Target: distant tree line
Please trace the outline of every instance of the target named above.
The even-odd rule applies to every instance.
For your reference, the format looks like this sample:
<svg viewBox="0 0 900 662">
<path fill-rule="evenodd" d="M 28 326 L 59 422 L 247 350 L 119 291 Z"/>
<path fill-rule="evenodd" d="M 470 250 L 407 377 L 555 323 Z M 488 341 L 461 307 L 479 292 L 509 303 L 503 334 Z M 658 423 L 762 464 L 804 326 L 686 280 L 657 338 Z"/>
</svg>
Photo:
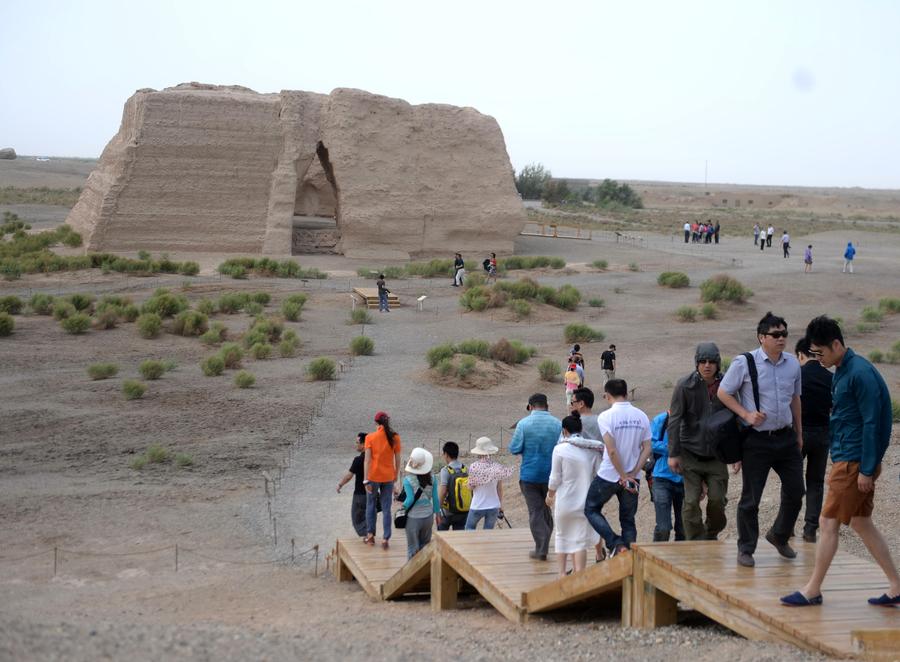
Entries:
<svg viewBox="0 0 900 662">
<path fill-rule="evenodd" d="M 516 187 L 523 200 L 542 200 L 552 204 L 567 203 L 582 204 L 586 202 L 603 208 L 620 207 L 639 209 L 643 207 L 642 198 L 627 184 L 619 184 L 616 180 L 605 179 L 596 187 L 584 187 L 577 190 L 571 190 L 566 180 L 552 178 L 552 173 L 540 163 L 525 165 L 515 178 Z"/>
</svg>

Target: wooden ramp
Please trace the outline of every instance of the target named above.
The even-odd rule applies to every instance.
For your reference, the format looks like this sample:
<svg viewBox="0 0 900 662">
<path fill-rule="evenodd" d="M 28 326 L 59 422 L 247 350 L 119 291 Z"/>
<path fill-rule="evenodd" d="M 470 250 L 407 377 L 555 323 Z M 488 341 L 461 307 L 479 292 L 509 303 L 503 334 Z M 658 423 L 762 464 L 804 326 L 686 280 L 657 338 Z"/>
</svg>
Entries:
<svg viewBox="0 0 900 662">
<path fill-rule="evenodd" d="M 850 633 L 857 630 L 888 630 L 900 628 L 900 610 L 867 605 L 867 598 L 883 593 L 887 582 L 876 564 L 838 551 L 823 586 L 824 605 L 801 608 L 782 606 L 778 598 L 802 587 L 810 575 L 814 561 L 815 545 L 793 540 L 798 556 L 793 561 L 780 557 L 771 545 L 761 539 L 755 554 L 756 568 L 743 568 L 736 563 L 736 548 L 733 541 L 724 541 L 636 544 L 630 590 L 624 592 L 628 605 L 623 605 L 623 617 L 636 627 L 651 627 L 676 623 L 676 603 L 698 611 L 749 639 L 784 642 L 836 657 L 853 657 L 859 652 Z"/>
<path fill-rule="evenodd" d="M 335 575 L 338 581 L 350 581 L 355 579 L 369 596 L 377 600 L 393 599 L 407 593 L 420 592 L 427 592 L 429 588 L 430 561 L 434 545 L 430 544 L 407 562 L 405 539 L 396 539 L 388 550 L 383 550 L 378 543 L 374 546 L 363 544 L 359 538 L 337 540 L 335 551 Z"/>
<path fill-rule="evenodd" d="M 377 288 L 357 287 L 353 287 L 353 294 L 355 298 L 369 309 L 379 309 L 379 300 Z M 388 303 L 391 308 L 400 306 L 400 301 L 396 294 L 388 293 Z"/>
<path fill-rule="evenodd" d="M 529 614 L 558 608 L 621 589 L 624 579 L 631 574 L 631 554 L 625 554 L 608 562 L 590 567 L 583 572 L 562 579 L 558 579 L 555 555 L 550 553 L 547 561 L 531 560 L 527 554 L 535 548 L 529 529 L 490 530 L 437 532 L 434 537 L 435 551 L 432 557 L 431 582 L 432 605 L 435 610 L 450 609 L 456 606 L 458 579 L 462 578 L 508 619 L 515 622 L 524 622 Z"/>
</svg>

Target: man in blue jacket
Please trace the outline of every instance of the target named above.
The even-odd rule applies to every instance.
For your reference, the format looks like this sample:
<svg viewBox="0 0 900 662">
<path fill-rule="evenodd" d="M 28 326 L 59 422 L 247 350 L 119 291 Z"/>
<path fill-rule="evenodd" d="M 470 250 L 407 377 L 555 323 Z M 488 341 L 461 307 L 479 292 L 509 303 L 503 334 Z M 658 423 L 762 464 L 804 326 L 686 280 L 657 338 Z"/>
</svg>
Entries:
<svg viewBox="0 0 900 662">
<path fill-rule="evenodd" d="M 546 503 L 553 450 L 559 439 L 561 431 L 561 421 L 549 413 L 547 395 L 537 392 L 529 398 L 527 408 L 531 415 L 519 420 L 509 447 L 510 453 L 522 456 L 519 483 L 529 514 L 529 525 L 535 544 L 535 550 L 529 553 L 531 558 L 545 561 L 553 528 L 552 512 Z"/>
<path fill-rule="evenodd" d="M 821 315 L 810 322 L 806 332 L 811 355 L 827 368 L 836 367 L 832 385 L 833 406 L 830 421 L 832 469 L 828 479 L 828 492 L 820 517 L 821 537 L 817 545 L 814 570 L 807 584 L 799 591 L 781 598 L 782 603 L 793 606 L 822 605 L 821 586 L 838 546 L 838 533 L 841 524 L 848 525 L 858 534 L 887 577 L 889 584 L 888 593 L 868 599 L 869 604 L 879 606 L 900 606 L 900 577 L 885 540 L 872 521 L 875 483 L 881 471 L 881 462 L 890 441 L 892 416 L 890 395 L 884 380 L 872 364 L 845 346 L 840 328 L 836 321 Z"/>
</svg>

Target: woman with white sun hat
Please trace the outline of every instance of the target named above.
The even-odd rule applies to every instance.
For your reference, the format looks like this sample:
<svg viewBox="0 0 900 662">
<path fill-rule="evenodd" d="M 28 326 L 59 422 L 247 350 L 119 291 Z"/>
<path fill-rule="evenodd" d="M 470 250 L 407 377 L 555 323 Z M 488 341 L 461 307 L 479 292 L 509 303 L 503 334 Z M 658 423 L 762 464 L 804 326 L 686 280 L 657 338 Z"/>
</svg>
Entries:
<svg viewBox="0 0 900 662">
<path fill-rule="evenodd" d="M 433 454 L 423 448 L 417 447 L 412 450 L 405 469 L 407 475 L 403 479 L 401 496 L 403 500 L 403 508 L 406 512 L 407 517 L 405 530 L 407 541 L 407 557 L 411 558 L 431 541 L 433 517 L 439 512 L 436 486 L 432 478 L 431 471 L 434 461 Z"/>
<path fill-rule="evenodd" d="M 514 472 L 514 468 L 506 466 L 493 460 L 491 456 L 499 452 L 499 448 L 487 437 L 479 437 L 475 443 L 475 447 L 471 449 L 470 453 L 480 457 L 468 466 L 468 483 L 472 491 L 472 499 L 468 516 L 465 527 L 466 530 L 475 530 L 479 521 L 484 519 L 484 529 L 493 529 L 495 525 L 502 506 L 502 480 L 510 477 Z"/>
</svg>

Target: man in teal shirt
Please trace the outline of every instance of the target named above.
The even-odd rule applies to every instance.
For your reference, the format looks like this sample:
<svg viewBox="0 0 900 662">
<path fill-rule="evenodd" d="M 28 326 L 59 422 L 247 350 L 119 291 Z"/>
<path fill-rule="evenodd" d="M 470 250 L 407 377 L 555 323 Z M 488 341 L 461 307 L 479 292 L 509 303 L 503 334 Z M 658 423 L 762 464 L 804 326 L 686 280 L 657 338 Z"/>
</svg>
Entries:
<svg viewBox="0 0 900 662">
<path fill-rule="evenodd" d="M 781 598 L 782 603 L 793 606 L 822 605 L 821 585 L 837 550 L 840 524 L 849 525 L 858 534 L 889 580 L 888 593 L 868 599 L 869 604 L 877 606 L 900 606 L 900 578 L 886 542 L 872 521 L 875 482 L 880 474 L 882 459 L 889 444 L 892 424 L 892 415 L 890 395 L 884 380 L 872 364 L 845 346 L 840 328 L 836 321 L 821 315 L 809 323 L 806 333 L 810 348 L 809 354 L 820 361 L 825 368 L 836 367 L 832 385 L 833 408 L 830 419 L 832 469 L 828 479 L 828 493 L 820 516 L 821 538 L 817 544 L 814 570 L 807 584 L 799 591 Z"/>
<path fill-rule="evenodd" d="M 529 525 L 535 544 L 535 550 L 530 553 L 530 557 L 537 560 L 546 560 L 553 523 L 552 512 L 546 503 L 553 450 L 559 439 L 561 431 L 561 422 L 548 412 L 548 402 L 546 394 L 536 393 L 529 398 L 527 408 L 531 414 L 519 421 L 509 447 L 510 453 L 522 456 L 520 471 L 520 489 L 525 500 L 529 515 Z"/>
</svg>

